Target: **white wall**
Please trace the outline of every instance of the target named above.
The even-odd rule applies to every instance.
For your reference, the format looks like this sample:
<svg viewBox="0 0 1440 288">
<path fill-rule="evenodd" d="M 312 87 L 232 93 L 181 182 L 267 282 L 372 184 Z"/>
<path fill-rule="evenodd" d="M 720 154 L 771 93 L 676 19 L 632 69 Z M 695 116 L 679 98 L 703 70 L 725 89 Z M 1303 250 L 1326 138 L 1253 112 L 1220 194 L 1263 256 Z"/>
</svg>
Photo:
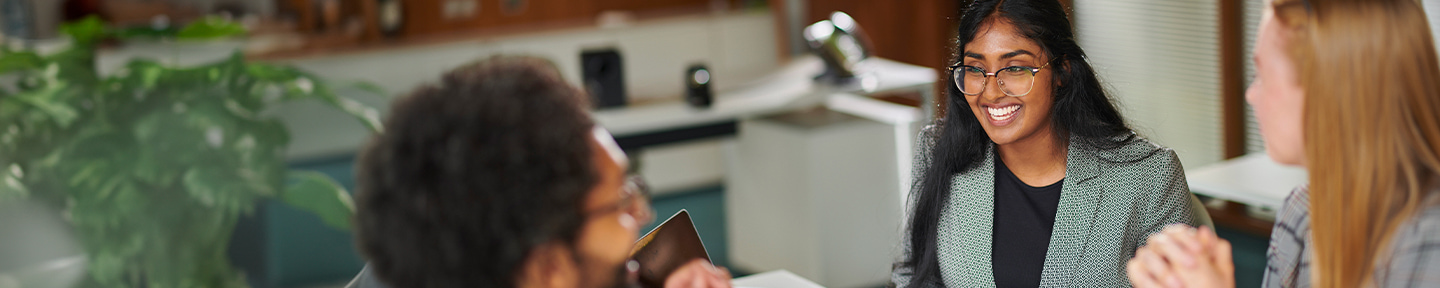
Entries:
<svg viewBox="0 0 1440 288">
<path fill-rule="evenodd" d="M 642 21 L 620 26 L 576 28 L 513 36 L 471 39 L 440 44 L 300 58 L 280 61 L 320 75 L 338 83 L 368 81 L 386 89 L 391 95 L 378 96 L 355 90 L 338 91 L 386 113 L 390 99 L 407 93 L 422 84 L 435 82 L 447 70 L 496 54 L 522 54 L 548 58 L 556 64 L 568 82 L 579 87 L 581 79 L 580 51 L 594 47 L 616 47 L 624 58 L 625 81 L 631 102 L 680 101 L 683 94 L 683 73 L 691 64 L 704 63 L 711 69 L 716 89 L 723 90 L 756 80 L 779 66 L 774 21 L 768 10 L 696 15 Z M 318 102 L 306 102 L 284 104 L 271 111 L 290 126 L 292 137 L 287 157 L 292 161 L 349 155 L 357 151 L 370 136 L 370 132 L 353 119 Z M 637 156 L 643 164 L 641 172 L 658 193 L 720 183 L 725 175 L 718 140 L 708 140 L 650 148 Z M 165 43 L 135 43 L 121 49 L 103 51 L 97 62 L 101 71 L 115 72 L 131 59 L 139 57 L 155 59 L 171 65 L 193 65 L 221 59 L 245 43 L 231 41 L 181 44 Z"/>
<path fill-rule="evenodd" d="M 590 47 L 616 47 L 624 58 L 625 81 L 631 101 L 680 101 L 684 90 L 682 74 L 691 63 L 706 63 L 712 72 L 715 88 L 722 90 L 751 81 L 778 67 L 773 17 L 767 12 L 744 12 L 735 14 L 691 16 L 642 22 L 627 27 L 574 29 L 502 38 L 484 39 L 376 52 L 298 59 L 289 63 L 336 80 L 361 80 L 373 82 L 395 95 L 403 95 L 423 83 L 434 82 L 443 72 L 462 64 L 496 54 L 525 54 L 548 58 L 560 68 L 567 81 L 579 86 L 581 79 L 580 51 Z M 277 109 L 278 115 L 290 125 L 293 135 L 289 155 L 292 160 L 354 153 L 370 135 L 364 128 L 342 114 L 315 103 L 295 103 Z M 718 141 L 710 140 L 650 148 L 637 155 L 643 174 L 658 193 L 673 191 L 720 183 L 725 175 Z M 390 97 L 356 96 L 365 103 L 385 111 Z"/>
</svg>

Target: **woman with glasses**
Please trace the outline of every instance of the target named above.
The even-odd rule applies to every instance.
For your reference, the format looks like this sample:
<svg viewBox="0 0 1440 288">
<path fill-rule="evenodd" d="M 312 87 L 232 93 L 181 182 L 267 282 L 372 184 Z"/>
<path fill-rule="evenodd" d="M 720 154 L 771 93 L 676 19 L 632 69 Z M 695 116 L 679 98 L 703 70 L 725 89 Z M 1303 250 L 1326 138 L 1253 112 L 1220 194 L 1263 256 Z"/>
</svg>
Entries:
<svg viewBox="0 0 1440 288">
<path fill-rule="evenodd" d="M 1055 0 L 979 0 L 966 7 L 960 20 L 946 116 L 923 130 L 919 139 L 908 227 L 902 242 L 903 253 L 894 266 L 892 281 L 896 287 L 1129 287 L 1123 266 L 1146 237 L 1171 223 L 1200 224 L 1209 219 L 1189 192 L 1181 164 L 1174 151 L 1138 137 L 1125 123 L 1078 46 L 1064 8 Z"/>
<path fill-rule="evenodd" d="M 1410 0 L 1343 1 L 1339 0 L 1275 0 L 1263 15 L 1254 50 L 1256 75 L 1246 95 L 1256 114 L 1269 157 L 1281 164 L 1305 167 L 1310 183 L 1292 190 L 1279 214 L 1270 239 L 1263 287 L 1440 287 L 1440 207 L 1440 128 L 1440 67 L 1427 19 L 1419 2 Z M 1138 287 L 1234 287 L 1234 268 L 1229 244 L 1210 231 L 1176 225 L 1153 237 L 1129 264 L 1128 273 Z"/>
</svg>

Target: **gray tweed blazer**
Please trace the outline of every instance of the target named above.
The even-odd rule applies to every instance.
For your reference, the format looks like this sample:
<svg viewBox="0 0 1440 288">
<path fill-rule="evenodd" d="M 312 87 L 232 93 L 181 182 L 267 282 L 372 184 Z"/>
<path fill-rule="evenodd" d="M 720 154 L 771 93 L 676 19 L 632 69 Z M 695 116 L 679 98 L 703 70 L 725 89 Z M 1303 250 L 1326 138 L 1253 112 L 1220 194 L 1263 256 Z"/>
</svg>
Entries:
<svg viewBox="0 0 1440 288">
<path fill-rule="evenodd" d="M 1121 147 L 1105 150 L 1090 147 L 1072 136 L 1068 149 L 1065 180 L 1062 187 L 1057 214 L 1041 277 L 1040 287 L 1131 287 L 1125 272 L 1125 264 L 1150 235 L 1173 223 L 1184 223 L 1196 226 L 1209 223 L 1208 215 L 1189 190 L 1181 163 L 1173 150 L 1155 144 L 1137 136 L 1135 141 Z M 971 170 L 954 176 L 950 195 L 940 218 L 937 245 L 942 279 L 947 287 L 994 287 L 991 252 L 994 199 L 994 145 L 990 146 L 983 161 Z M 939 129 L 932 125 L 922 130 L 918 138 L 914 175 L 915 183 L 911 199 L 917 198 L 919 180 L 931 162 L 929 158 Z M 904 231 L 901 254 L 892 273 L 892 282 L 898 287 L 909 287 L 913 269 L 902 264 L 911 254 L 909 231 Z"/>
<path fill-rule="evenodd" d="M 1388 251 L 1380 257 L 1373 272 L 1374 287 L 1440 287 L 1440 204 L 1440 199 L 1432 195 L 1440 195 L 1440 191 L 1432 191 L 1425 200 L 1421 211 L 1395 229 Z M 1293 189 L 1277 217 L 1267 252 L 1267 266 L 1262 287 L 1312 287 L 1311 263 L 1314 252 L 1311 230 L 1308 184 Z"/>
</svg>

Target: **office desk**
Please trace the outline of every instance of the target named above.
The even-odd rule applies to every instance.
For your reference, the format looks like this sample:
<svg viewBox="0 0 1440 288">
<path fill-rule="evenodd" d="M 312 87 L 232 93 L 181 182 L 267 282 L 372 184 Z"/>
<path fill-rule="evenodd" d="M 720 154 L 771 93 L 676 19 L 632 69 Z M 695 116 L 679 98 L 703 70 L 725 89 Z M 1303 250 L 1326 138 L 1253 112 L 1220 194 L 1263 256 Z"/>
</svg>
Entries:
<svg viewBox="0 0 1440 288">
<path fill-rule="evenodd" d="M 777 113 L 821 105 L 830 95 L 842 93 L 869 94 L 911 90 L 921 93 L 926 111 L 930 112 L 934 105 L 933 84 L 937 76 L 932 69 L 878 58 L 867 60 L 863 66 L 867 70 L 865 76 L 843 85 L 834 85 L 813 81 L 824 69 L 824 63 L 816 56 L 802 56 L 793 60 L 773 73 L 741 88 L 717 92 L 710 108 L 694 108 L 680 100 L 600 110 L 593 113 L 595 120 L 613 134 L 622 148 L 626 150 L 638 149 L 647 146 L 735 134 L 740 119 Z"/>
<path fill-rule="evenodd" d="M 1303 168 L 1286 166 L 1276 163 L 1263 153 L 1256 153 L 1187 171 L 1189 187 L 1194 193 L 1236 202 L 1255 207 L 1277 210 L 1283 205 L 1285 197 L 1296 187 L 1307 182 L 1309 178 Z"/>
</svg>

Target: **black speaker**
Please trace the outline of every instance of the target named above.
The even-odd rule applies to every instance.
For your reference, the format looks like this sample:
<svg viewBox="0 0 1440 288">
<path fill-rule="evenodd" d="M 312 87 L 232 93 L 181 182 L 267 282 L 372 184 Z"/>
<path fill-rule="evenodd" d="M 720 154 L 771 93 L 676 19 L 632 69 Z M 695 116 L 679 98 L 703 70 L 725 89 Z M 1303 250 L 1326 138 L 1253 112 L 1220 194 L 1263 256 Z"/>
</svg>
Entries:
<svg viewBox="0 0 1440 288">
<path fill-rule="evenodd" d="M 689 67 L 685 73 L 686 91 L 686 101 L 692 106 L 698 108 L 709 108 L 713 102 L 713 92 L 711 86 L 712 75 L 708 69 L 702 64 L 697 64 Z"/>
<path fill-rule="evenodd" d="M 592 102 L 596 108 L 620 107 L 626 105 L 626 91 L 624 81 L 623 62 L 619 51 L 612 49 L 584 50 L 581 55 L 582 69 L 582 77 L 585 88 L 590 95 Z"/>
</svg>

